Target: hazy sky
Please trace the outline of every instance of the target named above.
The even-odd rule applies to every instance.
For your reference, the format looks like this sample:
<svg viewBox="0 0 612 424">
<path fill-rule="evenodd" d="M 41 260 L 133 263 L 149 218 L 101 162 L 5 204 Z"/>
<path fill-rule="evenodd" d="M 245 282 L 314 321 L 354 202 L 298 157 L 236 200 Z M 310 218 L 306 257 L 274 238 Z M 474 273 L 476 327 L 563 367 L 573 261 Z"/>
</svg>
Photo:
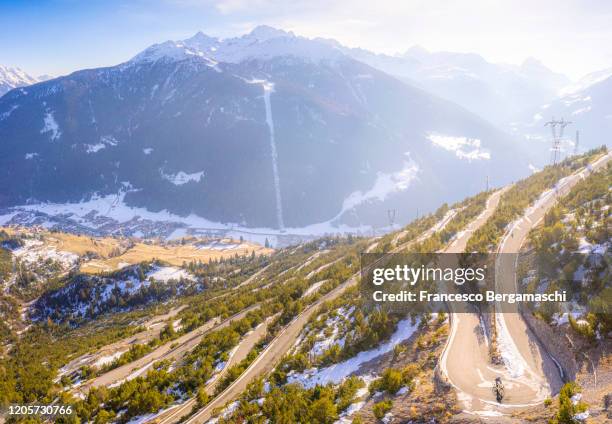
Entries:
<svg viewBox="0 0 612 424">
<path fill-rule="evenodd" d="M 210 35 L 225 37 L 243 34 L 259 24 L 266 24 L 293 31 L 299 35 L 335 38 L 344 44 L 392 54 L 418 44 L 430 50 L 475 52 L 494 62 L 520 63 L 528 56 L 536 57 L 554 70 L 562 72 L 575 79 L 589 72 L 612 66 L 612 1 L 601 0 L 339 0 L 198 0 L 0 0 L 0 64 L 20 67 L 34 75 L 44 74 L 61 75 L 81 68 L 113 65 L 124 61 L 151 44 L 169 39 L 185 38 L 200 30 Z"/>
</svg>

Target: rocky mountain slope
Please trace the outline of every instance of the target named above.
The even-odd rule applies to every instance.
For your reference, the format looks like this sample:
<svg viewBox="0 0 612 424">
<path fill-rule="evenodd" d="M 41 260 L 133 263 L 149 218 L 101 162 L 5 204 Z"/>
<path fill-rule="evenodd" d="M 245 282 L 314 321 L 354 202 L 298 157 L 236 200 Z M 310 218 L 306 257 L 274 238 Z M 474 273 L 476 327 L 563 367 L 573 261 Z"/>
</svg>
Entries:
<svg viewBox="0 0 612 424">
<path fill-rule="evenodd" d="M 529 122 L 529 129 L 539 140 L 550 140 L 550 129 L 544 127 L 544 123 L 554 117 L 558 119 L 562 117 L 567 121 L 573 122 L 566 129 L 562 147 L 565 154 L 571 154 L 575 148 L 574 143 L 576 139 L 575 132 L 580 130 L 579 145 L 579 151 L 585 151 L 590 148 L 609 142 L 603 135 L 609 133 L 612 128 L 612 108 L 609 103 L 612 96 L 612 70 L 608 69 L 588 75 L 577 83 L 567 87 L 558 98 L 541 106 L 533 111 Z"/>
<path fill-rule="evenodd" d="M 518 119 L 524 111 L 542 104 L 556 97 L 558 91 L 570 82 L 566 76 L 554 72 L 535 59 L 529 57 L 520 66 L 492 63 L 475 53 L 431 52 L 421 47 L 416 46 L 409 49 L 403 54 L 395 56 L 377 54 L 361 49 L 350 49 L 337 45 L 341 50 L 352 57 L 448 100 L 452 101 L 498 125 L 506 125 Z"/>
<path fill-rule="evenodd" d="M 0 208 L 29 204 L 32 211 L 45 202 L 78 206 L 55 209 L 58 214 L 69 212 L 90 219 L 107 213 L 95 202 L 96 213 L 89 215 L 91 203 L 79 207 L 79 202 L 104 198 L 107 210 L 122 206 L 121 221 L 150 212 L 158 212 L 157 219 L 196 219 L 200 227 L 224 222 L 244 227 L 288 229 L 320 223 L 347 224 L 357 227 L 367 224 L 388 225 L 386 209 L 392 207 L 416 212 L 413 199 L 418 198 L 420 211 L 432 209 L 441 200 L 456 200 L 483 188 L 486 174 L 498 185 L 528 171 L 510 139 L 489 124 L 455 104 L 442 100 L 354 59 L 327 42 L 307 39 L 267 27 L 259 27 L 248 35 L 223 41 L 199 33 L 187 40 L 154 45 L 127 62 L 111 67 L 80 71 L 21 90 L 12 91 L 0 99 L 0 181 L 5 188 L 0 196 Z M 334 225 L 323 225 L 312 231 L 330 231 Z M 15 214 L 4 210 L 5 223 Z M 410 212 L 397 218 L 407 222 Z"/>
<path fill-rule="evenodd" d="M 15 88 L 31 85 L 41 81 L 42 79 L 31 76 L 19 68 L 11 67 L 0 65 L 0 97 L 9 91 Z"/>
</svg>

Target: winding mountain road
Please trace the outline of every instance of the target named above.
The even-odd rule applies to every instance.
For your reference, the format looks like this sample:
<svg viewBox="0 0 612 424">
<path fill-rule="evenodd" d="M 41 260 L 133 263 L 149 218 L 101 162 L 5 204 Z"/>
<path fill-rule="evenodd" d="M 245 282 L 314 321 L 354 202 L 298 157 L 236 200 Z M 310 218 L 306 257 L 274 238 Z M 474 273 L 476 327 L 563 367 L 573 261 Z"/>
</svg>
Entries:
<svg viewBox="0 0 612 424">
<path fill-rule="evenodd" d="M 504 308 L 504 313 L 496 314 L 497 341 L 504 360 L 504 366 L 492 366 L 489 357 L 488 342 L 478 315 L 474 313 L 451 314 L 451 329 L 447 344 L 440 363 L 441 369 L 455 389 L 464 412 L 485 416 L 499 416 L 513 409 L 526 407 L 541 403 L 548 397 L 558 392 L 563 383 L 558 365 L 527 327 L 517 309 L 513 311 Z M 612 157 L 612 153 L 608 153 L 585 168 L 561 180 L 554 189 L 543 194 L 533 207 L 528 208 L 523 216 L 512 224 L 500 243 L 496 265 L 496 284 L 499 290 L 505 292 L 516 292 L 517 265 L 516 256 L 508 253 L 518 253 L 529 233 L 542 219 L 546 213 L 556 202 L 558 197 L 568 193 L 575 184 L 595 169 L 602 168 Z M 501 377 L 504 382 L 505 394 L 502 404 L 497 403 L 492 387 L 496 377 Z M 457 245 L 453 250 L 460 251 L 466 247 Z"/>
<path fill-rule="evenodd" d="M 114 386 L 119 384 L 125 380 L 133 378 L 140 375 L 144 375 L 153 363 L 164 359 L 173 361 L 181 358 L 187 353 L 196 347 L 205 335 L 213 331 L 229 326 L 232 322 L 244 318 L 248 313 L 260 307 L 257 303 L 224 320 L 217 317 L 212 319 L 201 326 L 183 335 L 176 339 L 162 345 L 146 355 L 129 363 L 111 370 L 73 389 L 73 393 L 79 393 L 86 395 L 89 391 L 91 387 L 110 386 Z"/>
<path fill-rule="evenodd" d="M 212 377 L 205 387 L 206 392 L 210 396 L 214 395 L 216 388 L 231 367 L 239 363 L 246 358 L 255 345 L 266 336 L 268 325 L 281 314 L 278 313 L 265 320 L 254 329 L 246 334 L 232 352 L 227 362 L 224 367 L 219 373 Z M 178 422 L 190 413 L 197 404 L 195 397 L 189 399 L 183 403 L 170 408 L 157 414 L 153 420 L 147 421 L 156 424 L 166 424 Z"/>
<path fill-rule="evenodd" d="M 280 332 L 260 354 L 250 366 L 229 386 L 214 399 L 188 419 L 185 423 L 205 423 L 212 417 L 215 410 L 238 398 L 252 380 L 272 371 L 276 365 L 291 348 L 305 325 L 323 303 L 336 299 L 349 288 L 358 284 L 360 272 L 356 272 L 353 276 L 319 299 L 303 311 Z M 393 249 L 390 253 L 397 253 L 407 248 L 411 245 L 424 240 L 443 228 L 450 220 L 452 216 L 445 216 L 442 220 L 415 239 L 402 244 Z M 164 424 L 169 424 L 170 421 L 164 421 Z"/>
</svg>

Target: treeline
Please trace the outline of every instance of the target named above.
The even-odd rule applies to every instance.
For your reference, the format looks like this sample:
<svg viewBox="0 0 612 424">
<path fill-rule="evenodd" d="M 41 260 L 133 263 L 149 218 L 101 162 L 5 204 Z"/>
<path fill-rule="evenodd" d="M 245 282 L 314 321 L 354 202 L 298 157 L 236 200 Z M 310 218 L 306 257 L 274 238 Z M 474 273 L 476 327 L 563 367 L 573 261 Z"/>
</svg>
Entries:
<svg viewBox="0 0 612 424">
<path fill-rule="evenodd" d="M 102 326 L 98 324 L 92 324 L 87 327 L 73 328 L 66 324 L 59 325 L 50 321 L 40 324 L 33 325 L 31 329 L 14 339 L 14 344 L 8 355 L 0 359 L 0 408 L 12 403 L 52 403 L 56 397 L 58 388 L 53 381 L 57 374 L 57 370 L 67 362 L 67 358 L 80 355 L 93 348 L 105 345 L 121 338 L 129 336 L 136 329 L 128 325 L 133 319 L 133 315 L 127 315 L 122 318 L 118 317 L 112 325 Z"/>
<path fill-rule="evenodd" d="M 212 258 L 205 262 L 200 260 L 183 263 L 182 268 L 187 270 L 192 274 L 197 277 L 198 281 L 206 288 L 223 288 L 234 287 L 244 280 L 249 276 L 270 263 L 271 259 L 268 255 L 256 255 L 254 250 L 250 255 L 238 255 L 238 253 L 231 257 Z"/>
<path fill-rule="evenodd" d="M 348 408 L 354 401 L 358 392 L 366 384 L 358 377 L 349 377 L 341 384 L 335 387 L 333 385 L 317 386 L 311 389 L 305 389 L 297 384 L 291 384 L 280 387 L 275 387 L 267 392 L 261 379 L 255 381 L 249 385 L 243 394 L 236 409 L 226 417 L 220 417 L 218 423 L 227 423 L 240 422 L 253 417 L 262 417 L 262 422 L 285 423 L 304 423 L 331 424 L 338 420 L 340 414 Z"/>
<path fill-rule="evenodd" d="M 5 282 L 11 275 L 13 266 L 12 261 L 12 255 L 11 251 L 20 247 L 24 244 L 23 240 L 19 237 L 10 235 L 4 230 L 0 230 L 0 282 Z"/>
<path fill-rule="evenodd" d="M 578 323 L 570 314 L 569 321 L 574 331 L 595 342 L 597 334 L 608 334 L 612 329 L 612 308 L 609 304 L 612 288 L 607 284 L 612 278 L 608 255 L 603 252 L 596 256 L 579 252 L 581 241 L 603 247 L 604 251 L 609 249 L 611 223 L 612 194 L 609 189 L 612 185 L 612 166 L 608 165 L 606 169 L 592 174 L 580 182 L 554 207 L 545 215 L 542 226 L 534 229 L 530 234 L 530 242 L 536 252 L 537 277 L 528 287 L 531 292 L 537 290 L 540 282 L 546 281 L 546 291 L 563 290 L 568 293 L 568 298 L 584 307 L 587 312 L 585 319 Z M 537 309 L 539 316 L 550 322 L 554 313 L 563 313 L 556 304 L 546 304 Z"/>
<path fill-rule="evenodd" d="M 485 253 L 494 249 L 509 224 L 515 219 L 546 190 L 553 189 L 555 185 L 560 179 L 569 175 L 589 163 L 594 157 L 606 152 L 606 147 L 591 151 L 581 156 L 569 158 L 555 166 L 549 166 L 538 172 L 516 183 L 501 196 L 498 206 L 493 214 L 482 227 L 476 230 L 469 240 L 466 247 L 466 252 L 476 252 Z"/>
<path fill-rule="evenodd" d="M 117 387 L 109 389 L 104 387 L 91 389 L 85 400 L 76 402 L 75 407 L 76 414 L 81 421 L 93 421 L 97 423 L 103 423 L 112 421 L 127 422 L 133 417 L 158 411 L 174 402 L 184 400 L 197 395 L 215 373 L 215 367 L 218 362 L 226 360 L 230 350 L 236 346 L 244 334 L 254 328 L 268 316 L 276 311 L 277 305 L 269 305 L 248 313 L 243 319 L 233 322 L 229 326 L 204 335 L 202 340 L 183 360 L 178 366 L 167 361 L 156 362 L 146 374 L 125 382 Z"/>
<path fill-rule="evenodd" d="M 248 313 L 246 317 L 232 323 L 227 327 L 206 335 L 198 346 L 170 369 L 168 364 L 156 364 L 146 376 L 139 377 L 101 394 L 98 390 L 91 392 L 86 400 L 78 403 L 77 410 L 80 419 L 100 421 L 104 420 L 117 419 L 124 422 L 135 416 L 157 411 L 173 403 L 195 395 L 202 405 L 209 400 L 203 390 L 214 373 L 215 365 L 221 361 L 225 361 L 230 350 L 237 345 L 244 335 L 269 316 L 281 312 L 279 319 L 270 325 L 268 339 L 304 309 L 313 298 L 302 299 L 303 286 L 298 278 L 283 284 L 276 284 L 256 292 L 239 290 L 224 298 L 207 303 L 191 299 L 193 307 L 180 314 L 185 331 L 196 323 L 201 324 L 203 315 L 208 317 L 213 313 L 198 309 L 198 304 L 217 313 L 231 313 L 226 308 L 230 305 L 246 307 L 257 302 L 262 302 L 261 307 Z M 330 267 L 330 275 L 335 275 L 339 282 L 352 272 L 342 260 Z M 248 362 L 244 361 L 228 374 L 222 385 L 228 384 L 246 368 Z M 247 361 L 253 360 L 258 351 L 250 353 Z M 127 411 L 118 416 L 119 411 Z M 261 349 L 264 345 L 259 345 L 257 349 Z"/>
</svg>

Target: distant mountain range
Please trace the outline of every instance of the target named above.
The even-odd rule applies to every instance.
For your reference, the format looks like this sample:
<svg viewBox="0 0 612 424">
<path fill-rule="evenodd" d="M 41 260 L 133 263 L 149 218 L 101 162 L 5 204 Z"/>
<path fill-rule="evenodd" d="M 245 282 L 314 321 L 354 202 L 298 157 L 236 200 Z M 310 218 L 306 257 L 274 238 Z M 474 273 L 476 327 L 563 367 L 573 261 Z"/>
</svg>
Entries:
<svg viewBox="0 0 612 424">
<path fill-rule="evenodd" d="M 241 37 L 222 40 L 199 33 L 189 39 L 153 45 L 127 62 L 111 67 L 86 70 L 10 92 L 0 98 L 0 143 L 0 207 L 5 207 L 5 222 L 15 215 L 10 208 L 18 206 L 78 216 L 78 220 L 95 224 L 97 217 L 121 209 L 114 217 L 128 221 L 136 215 L 208 224 L 286 230 L 307 227 L 313 232 L 333 231 L 343 224 L 355 228 L 389 225 L 387 209 L 398 209 L 398 224 L 413 218 L 417 210 L 428 211 L 441 201 L 452 201 L 481 190 L 488 175 L 492 184 L 500 185 L 528 172 L 528 166 L 514 140 L 477 115 L 452 102 L 429 93 L 424 81 L 437 79 L 424 70 L 450 56 L 461 70 L 446 66 L 454 77 L 480 72 L 477 82 L 484 87 L 503 71 L 473 55 L 429 54 L 413 50 L 399 60 L 403 69 L 411 62 L 418 63 L 412 75 L 430 75 L 419 81 L 386 66 L 394 59 L 348 49 L 328 40 L 303 38 L 271 27 L 260 27 Z M 520 78 L 547 81 L 551 73 L 533 61 L 507 71 L 510 88 Z M 546 92 L 565 82 L 562 77 L 553 75 Z M 470 99 L 480 96 L 466 87 L 465 96 Z M 109 211 L 99 207 L 101 199 Z"/>
<path fill-rule="evenodd" d="M 544 124 L 554 118 L 572 122 L 565 128 L 562 146 L 562 156 L 570 155 L 576 151 L 581 152 L 605 144 L 610 145 L 608 134 L 612 131 L 612 104 L 610 100 L 612 96 L 612 69 L 606 69 L 588 75 L 577 82 L 568 86 L 561 90 L 560 95 L 537 107 L 525 112 L 523 117 L 518 121 L 517 133 L 525 133 L 531 142 L 549 148 L 551 141 L 550 128 Z M 579 131 L 579 144 L 577 150 L 575 144 L 577 131 Z"/>
<path fill-rule="evenodd" d="M 15 88 L 26 86 L 49 79 L 49 76 L 33 77 L 17 67 L 7 67 L 0 64 L 0 97 L 9 91 Z"/>
<path fill-rule="evenodd" d="M 512 121 L 522 112 L 540 105 L 555 97 L 559 91 L 571 82 L 566 76 L 552 71 L 533 58 L 527 59 L 521 66 L 491 63 L 474 53 L 430 52 L 418 46 L 407 50 L 403 55 L 393 56 L 372 53 L 366 50 L 345 48 L 333 41 L 329 41 L 350 56 L 443 98 L 454 102 L 497 125 L 504 125 Z"/>
</svg>

